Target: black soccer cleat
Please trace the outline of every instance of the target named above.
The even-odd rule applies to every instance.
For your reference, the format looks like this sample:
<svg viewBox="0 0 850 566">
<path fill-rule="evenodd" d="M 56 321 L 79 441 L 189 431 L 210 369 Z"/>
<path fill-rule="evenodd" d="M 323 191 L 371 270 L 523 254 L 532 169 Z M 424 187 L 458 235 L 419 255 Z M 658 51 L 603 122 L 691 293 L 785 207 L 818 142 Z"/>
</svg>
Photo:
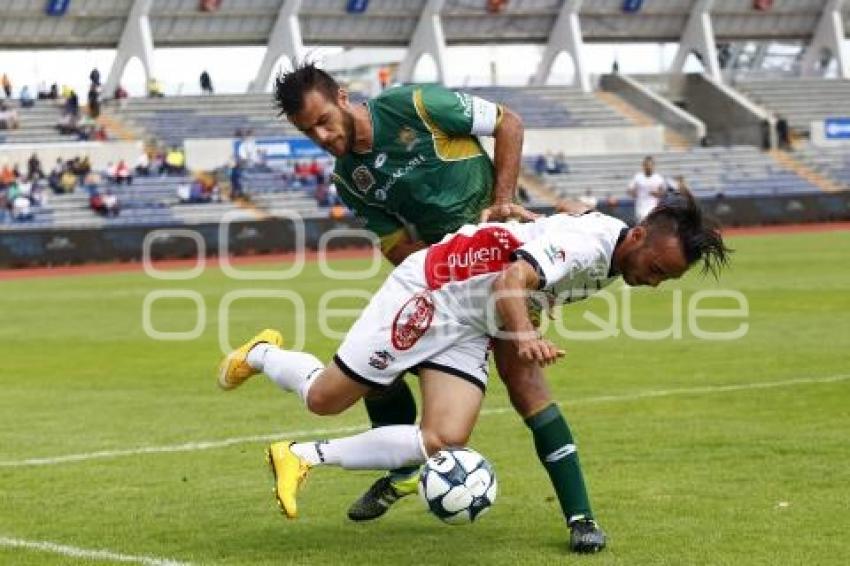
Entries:
<svg viewBox="0 0 850 566">
<path fill-rule="evenodd" d="M 574 519 L 569 525 L 570 531 L 570 550 L 577 553 L 595 553 L 600 551 L 606 546 L 606 534 L 593 519 L 585 518 Z"/>
<path fill-rule="evenodd" d="M 348 511 L 348 518 L 354 521 L 366 521 L 376 519 L 385 514 L 391 505 L 401 498 L 416 492 L 419 474 L 417 473 L 407 479 L 394 481 L 388 475 L 379 479 L 357 500 L 351 506 Z"/>
</svg>

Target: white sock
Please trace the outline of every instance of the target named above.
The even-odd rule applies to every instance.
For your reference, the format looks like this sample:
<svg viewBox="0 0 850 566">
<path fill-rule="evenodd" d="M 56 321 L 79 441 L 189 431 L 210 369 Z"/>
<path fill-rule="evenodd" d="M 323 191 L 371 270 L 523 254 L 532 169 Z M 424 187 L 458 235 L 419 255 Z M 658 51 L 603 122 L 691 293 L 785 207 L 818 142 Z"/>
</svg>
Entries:
<svg viewBox="0 0 850 566">
<path fill-rule="evenodd" d="M 414 425 L 394 425 L 375 428 L 353 436 L 325 441 L 296 443 L 292 447 L 293 452 L 313 465 L 336 465 L 348 469 L 366 469 L 389 470 L 405 466 L 424 463 L 427 459 L 418 426 Z"/>
<path fill-rule="evenodd" d="M 319 359 L 308 353 L 285 350 L 270 344 L 264 343 L 257 345 L 249 351 L 247 358 L 248 364 L 255 369 L 264 372 L 283 390 L 298 393 L 302 400 L 305 401 L 314 376 L 325 367 Z"/>
</svg>

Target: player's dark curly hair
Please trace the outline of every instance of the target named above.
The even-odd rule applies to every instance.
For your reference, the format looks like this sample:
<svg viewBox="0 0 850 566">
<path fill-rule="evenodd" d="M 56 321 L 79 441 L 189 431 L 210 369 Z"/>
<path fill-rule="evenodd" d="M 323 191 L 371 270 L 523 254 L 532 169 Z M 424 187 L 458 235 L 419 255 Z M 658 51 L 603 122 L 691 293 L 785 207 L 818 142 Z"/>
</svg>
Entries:
<svg viewBox="0 0 850 566">
<path fill-rule="evenodd" d="M 275 106 L 279 111 L 279 115 L 291 116 L 299 112 L 303 107 L 305 95 L 309 92 L 315 90 L 326 96 L 330 100 L 335 100 L 339 91 L 339 84 L 327 73 L 319 68 L 312 62 L 305 61 L 296 65 L 292 71 L 288 72 L 280 71 L 275 78 L 274 95 Z"/>
<path fill-rule="evenodd" d="M 700 260 L 703 260 L 702 273 L 711 273 L 716 278 L 723 267 L 728 266 L 730 254 L 734 251 L 727 247 L 723 241 L 719 223 L 713 219 L 704 215 L 696 200 L 687 188 L 683 186 L 676 192 L 670 192 L 663 197 L 657 206 L 641 223 L 647 230 L 647 235 L 650 239 L 656 234 L 676 234 L 683 247 L 684 254 L 689 266 Z"/>
</svg>

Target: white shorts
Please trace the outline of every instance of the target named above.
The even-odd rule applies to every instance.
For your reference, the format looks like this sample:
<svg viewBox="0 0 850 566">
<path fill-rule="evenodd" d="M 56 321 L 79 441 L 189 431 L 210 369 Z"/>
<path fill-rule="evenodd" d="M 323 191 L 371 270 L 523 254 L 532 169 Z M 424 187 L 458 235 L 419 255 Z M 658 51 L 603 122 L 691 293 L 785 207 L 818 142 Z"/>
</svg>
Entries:
<svg viewBox="0 0 850 566">
<path fill-rule="evenodd" d="M 371 300 L 347 334 L 334 359 L 344 373 L 356 381 L 379 388 L 390 386 L 403 372 L 431 368 L 462 378 L 485 390 L 488 378 L 488 354 L 490 337 L 464 320 L 458 313 L 458 299 L 451 285 L 435 290 L 429 290 L 425 280 L 424 269 L 425 249 L 410 256 L 393 271 Z"/>
</svg>

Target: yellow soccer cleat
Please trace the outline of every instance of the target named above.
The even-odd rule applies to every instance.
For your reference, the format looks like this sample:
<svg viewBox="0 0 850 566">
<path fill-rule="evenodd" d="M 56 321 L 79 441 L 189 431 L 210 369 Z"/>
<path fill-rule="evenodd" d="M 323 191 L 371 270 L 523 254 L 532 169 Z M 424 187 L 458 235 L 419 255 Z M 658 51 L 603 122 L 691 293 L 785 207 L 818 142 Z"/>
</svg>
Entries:
<svg viewBox="0 0 850 566">
<path fill-rule="evenodd" d="M 275 480 L 274 494 L 281 510 L 288 519 L 297 519 L 297 508 L 296 495 L 299 488 L 305 480 L 312 466 L 291 451 L 291 446 L 295 443 L 290 441 L 281 441 L 270 445 L 266 452 L 266 457 Z"/>
<path fill-rule="evenodd" d="M 265 329 L 243 345 L 226 356 L 219 366 L 218 373 L 218 385 L 225 390 L 230 390 L 236 388 L 249 378 L 260 372 L 250 366 L 247 361 L 248 352 L 255 346 L 261 343 L 267 343 L 280 347 L 283 343 L 283 338 L 278 331 L 271 329 Z"/>
</svg>

